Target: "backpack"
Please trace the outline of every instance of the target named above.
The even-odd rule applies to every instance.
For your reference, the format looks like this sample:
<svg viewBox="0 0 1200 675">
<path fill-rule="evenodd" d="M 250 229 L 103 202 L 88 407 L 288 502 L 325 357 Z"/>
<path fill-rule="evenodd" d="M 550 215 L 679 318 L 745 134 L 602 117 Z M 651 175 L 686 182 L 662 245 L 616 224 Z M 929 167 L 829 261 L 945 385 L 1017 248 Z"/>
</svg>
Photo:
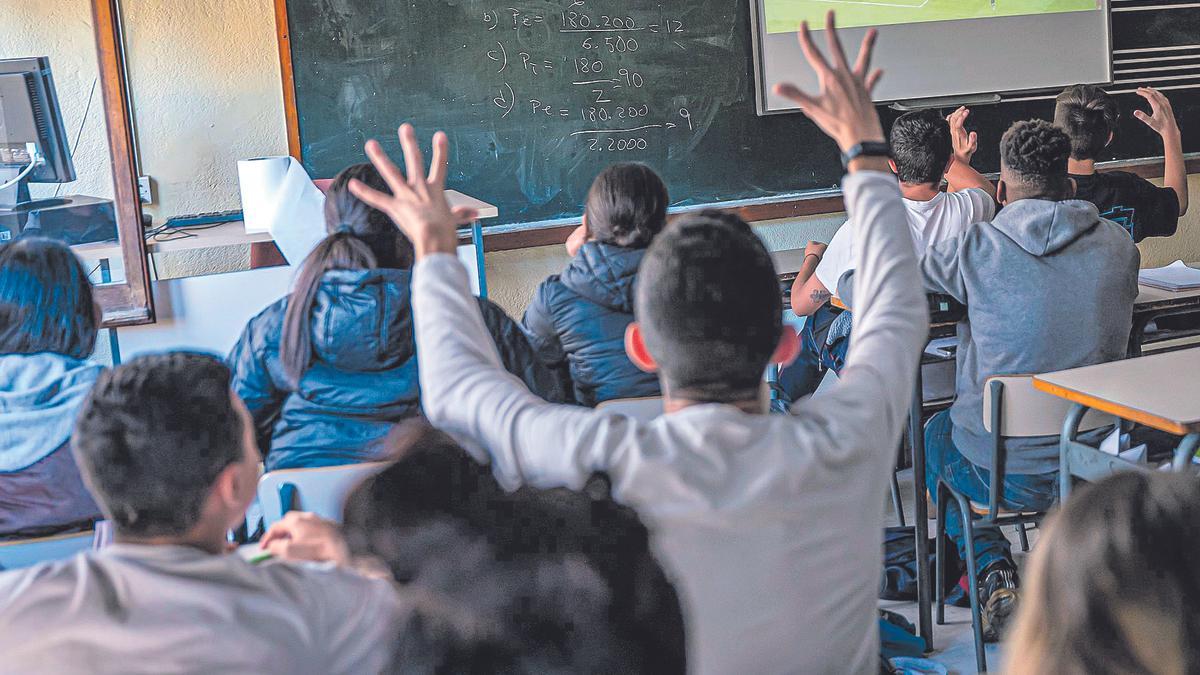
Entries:
<svg viewBox="0 0 1200 675">
<path fill-rule="evenodd" d="M 879 590 L 879 598 L 884 600 L 915 601 L 917 597 L 917 564 L 915 546 L 915 530 L 913 526 L 885 528 L 884 547 L 884 567 Z M 956 545 L 946 536 L 944 550 L 946 554 L 944 582 L 947 593 L 956 585 L 965 568 L 959 559 Z M 935 579 L 934 541 L 930 540 L 929 548 L 930 556 L 927 562 L 930 579 Z"/>
</svg>

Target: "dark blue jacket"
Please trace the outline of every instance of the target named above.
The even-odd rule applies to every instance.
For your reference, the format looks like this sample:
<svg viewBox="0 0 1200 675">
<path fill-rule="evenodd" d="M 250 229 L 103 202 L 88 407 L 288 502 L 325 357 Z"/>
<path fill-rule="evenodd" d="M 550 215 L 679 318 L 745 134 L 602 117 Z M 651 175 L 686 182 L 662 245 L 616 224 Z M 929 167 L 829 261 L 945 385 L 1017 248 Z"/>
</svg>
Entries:
<svg viewBox="0 0 1200 675">
<path fill-rule="evenodd" d="M 646 250 L 624 248 L 594 241 L 585 243 L 561 275 L 552 276 L 540 285 L 523 318 L 523 323 L 544 361 L 552 367 L 567 362 L 573 383 L 576 402 L 590 407 L 610 399 L 660 395 L 660 386 L 656 375 L 642 372 L 629 360 L 624 347 L 624 332 L 633 319 L 634 292 L 638 267 Z"/>
<path fill-rule="evenodd" d="M 313 304 L 311 341 L 314 358 L 296 387 L 288 383 L 278 352 L 288 297 L 281 299 L 250 320 L 228 360 L 234 373 L 234 388 L 250 410 L 268 470 L 338 465 L 376 459 L 384 449 L 378 446 L 396 422 L 420 413 L 418 369 L 412 322 L 409 270 L 381 269 L 373 270 L 335 270 L 325 273 Z M 557 403 L 567 399 L 564 384 L 539 362 L 522 329 L 500 309 L 486 300 L 478 301 L 506 368 L 523 379 L 534 392 Z"/>
</svg>

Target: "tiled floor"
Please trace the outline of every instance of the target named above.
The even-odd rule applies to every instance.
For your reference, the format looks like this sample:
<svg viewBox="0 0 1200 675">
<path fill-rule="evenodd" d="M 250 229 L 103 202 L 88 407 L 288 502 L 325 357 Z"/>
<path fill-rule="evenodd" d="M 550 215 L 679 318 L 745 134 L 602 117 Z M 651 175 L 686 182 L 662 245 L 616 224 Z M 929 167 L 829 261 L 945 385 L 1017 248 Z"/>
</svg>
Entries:
<svg viewBox="0 0 1200 675">
<path fill-rule="evenodd" d="M 951 674 L 963 675 L 976 673 L 975 656 L 971 624 L 971 613 L 969 609 L 946 606 L 946 625 L 934 625 L 933 630 L 934 651 L 926 657 L 943 664 Z M 913 498 L 911 469 L 899 473 L 903 504 L 907 523 L 913 523 Z M 891 602 L 881 601 L 880 607 L 902 614 L 916 625 L 917 621 L 917 603 Z M 1001 672 L 1003 644 L 988 644 L 986 648 L 988 668 L 992 672 Z M 1006 532 L 1014 543 L 1013 550 L 1019 566 L 1023 568 L 1025 555 L 1021 553 L 1013 534 Z M 1037 529 L 1029 531 L 1030 545 L 1036 545 Z M 889 524 L 898 525 L 889 501 Z M 930 536 L 934 533 L 936 521 L 930 520 L 929 525 Z"/>
</svg>

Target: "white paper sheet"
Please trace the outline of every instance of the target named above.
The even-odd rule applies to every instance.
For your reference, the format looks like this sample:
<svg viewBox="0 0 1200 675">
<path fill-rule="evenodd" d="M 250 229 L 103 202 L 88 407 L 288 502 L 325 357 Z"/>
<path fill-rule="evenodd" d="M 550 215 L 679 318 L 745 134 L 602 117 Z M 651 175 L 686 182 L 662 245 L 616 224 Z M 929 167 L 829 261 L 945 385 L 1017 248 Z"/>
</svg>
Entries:
<svg viewBox="0 0 1200 675">
<path fill-rule="evenodd" d="M 293 157 L 259 157 L 238 162 L 239 178 L 244 220 L 247 233 L 269 232 L 286 260 L 292 265 L 298 265 L 326 235 L 324 219 L 324 195 L 314 184 L 302 166 Z"/>
<path fill-rule="evenodd" d="M 1139 282 L 1146 285 L 1166 290 L 1176 291 L 1200 288 L 1200 270 L 1188 266 L 1180 259 L 1167 266 L 1141 270 L 1139 274 Z"/>
</svg>

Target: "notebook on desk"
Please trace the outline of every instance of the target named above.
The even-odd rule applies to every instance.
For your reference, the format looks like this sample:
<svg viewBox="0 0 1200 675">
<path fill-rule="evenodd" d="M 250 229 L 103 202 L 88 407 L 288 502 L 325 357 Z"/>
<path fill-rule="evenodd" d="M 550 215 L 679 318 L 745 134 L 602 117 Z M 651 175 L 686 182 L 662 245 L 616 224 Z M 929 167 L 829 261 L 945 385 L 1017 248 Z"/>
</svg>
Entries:
<svg viewBox="0 0 1200 675">
<path fill-rule="evenodd" d="M 1175 291 L 1190 290 L 1200 288 L 1200 269 L 1190 267 L 1179 260 L 1165 267 L 1145 269 L 1139 272 L 1139 283 L 1162 290 Z"/>
</svg>

